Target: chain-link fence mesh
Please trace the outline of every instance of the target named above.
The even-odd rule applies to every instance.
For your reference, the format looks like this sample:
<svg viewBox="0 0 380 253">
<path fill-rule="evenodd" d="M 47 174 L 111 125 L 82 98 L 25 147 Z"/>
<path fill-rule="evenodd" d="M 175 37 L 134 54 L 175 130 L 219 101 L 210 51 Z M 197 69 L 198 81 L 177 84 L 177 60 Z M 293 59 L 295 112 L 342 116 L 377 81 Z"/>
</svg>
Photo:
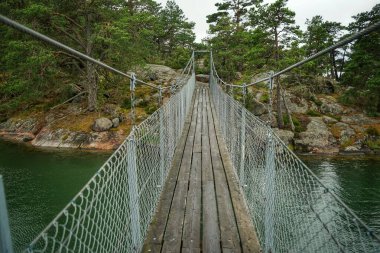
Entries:
<svg viewBox="0 0 380 253">
<path fill-rule="evenodd" d="M 259 238 L 261 246 L 264 252 L 380 252 L 380 242 L 378 238 L 333 192 L 323 185 L 313 173 L 273 132 L 271 128 L 244 108 L 241 104 L 223 90 L 227 84 L 219 85 L 220 80 L 213 72 L 210 77 L 211 93 L 222 134 L 226 143 L 236 174 L 239 179 L 248 209 Z"/>
<path fill-rule="evenodd" d="M 192 97 L 195 86 L 195 74 L 190 74 L 186 85 L 180 87 L 177 93 L 173 94 L 170 100 L 141 124 L 134 128 L 127 139 L 77 195 L 51 223 L 28 247 L 27 252 L 137 252 L 141 250 L 146 233 L 155 211 L 176 147 L 184 126 L 186 116 L 190 109 Z"/>
</svg>

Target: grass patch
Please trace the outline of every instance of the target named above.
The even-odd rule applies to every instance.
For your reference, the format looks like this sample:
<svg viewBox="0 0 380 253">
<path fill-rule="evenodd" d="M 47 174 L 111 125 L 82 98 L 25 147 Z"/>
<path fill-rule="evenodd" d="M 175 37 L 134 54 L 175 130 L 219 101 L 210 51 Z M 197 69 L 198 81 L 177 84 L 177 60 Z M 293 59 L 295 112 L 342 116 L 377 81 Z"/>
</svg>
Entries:
<svg viewBox="0 0 380 253">
<path fill-rule="evenodd" d="M 380 139 L 376 139 L 378 140 L 368 140 L 364 143 L 371 149 L 376 150 L 380 150 Z"/>
<path fill-rule="evenodd" d="M 52 129 L 66 129 L 71 131 L 82 132 L 87 132 L 91 130 L 91 127 L 96 119 L 99 118 L 99 113 L 95 112 L 91 112 L 93 113 L 87 113 L 76 115 L 69 115 L 53 123 L 51 126 Z"/>
<path fill-rule="evenodd" d="M 122 104 L 121 107 L 126 109 L 130 109 L 131 107 L 131 99 L 128 97 L 124 99 Z"/>
<path fill-rule="evenodd" d="M 341 121 L 341 116 L 337 115 L 329 114 L 326 115 L 338 121 Z"/>
<path fill-rule="evenodd" d="M 330 130 L 333 136 L 338 139 L 339 137 L 340 139 L 341 129 L 335 125 L 333 125 Z"/>
<path fill-rule="evenodd" d="M 311 121 L 299 115 L 292 115 L 292 120 L 295 128 L 295 132 L 298 133 L 306 131 L 308 123 Z M 284 126 L 290 129 L 290 123 L 289 118 L 287 115 L 283 115 Z"/>
<path fill-rule="evenodd" d="M 149 106 L 144 108 L 146 113 L 146 114 L 150 115 L 154 113 L 158 108 L 158 106 L 154 104 L 153 104 Z"/>
<path fill-rule="evenodd" d="M 313 95 L 313 96 L 310 97 L 311 101 L 313 101 L 319 108 L 322 104 L 322 101 L 317 98 L 317 97 Z"/>
<path fill-rule="evenodd" d="M 344 148 L 349 147 L 347 146 L 351 146 L 355 143 L 355 139 L 351 138 L 347 140 L 342 143 L 341 142 L 341 147 Z"/>
<path fill-rule="evenodd" d="M 376 127 L 371 126 L 370 127 L 365 130 L 365 131 L 369 136 L 378 137 L 380 134 L 378 130 L 379 129 L 374 128 Z"/>
<path fill-rule="evenodd" d="M 269 94 L 267 93 L 263 93 L 261 97 L 260 98 L 260 102 L 265 103 L 269 103 Z"/>
<path fill-rule="evenodd" d="M 317 111 L 313 110 L 309 110 L 305 113 L 308 115 L 312 117 L 320 117 L 321 115 L 322 114 Z"/>
</svg>

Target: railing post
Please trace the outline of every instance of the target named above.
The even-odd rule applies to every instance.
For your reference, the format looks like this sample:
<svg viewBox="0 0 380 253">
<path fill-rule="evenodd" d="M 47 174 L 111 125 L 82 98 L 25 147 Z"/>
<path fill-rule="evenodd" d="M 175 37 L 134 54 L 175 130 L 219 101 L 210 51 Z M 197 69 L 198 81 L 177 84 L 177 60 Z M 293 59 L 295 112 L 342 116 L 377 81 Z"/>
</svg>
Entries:
<svg viewBox="0 0 380 253">
<path fill-rule="evenodd" d="M 2 176 L 0 174 L 0 252 L 9 253 L 13 253 L 13 249 L 11 237 L 10 229 L 7 210 L 5 193 Z"/>
<path fill-rule="evenodd" d="M 132 73 L 130 81 L 130 90 L 131 108 L 131 117 L 132 125 L 134 128 L 136 121 L 135 104 L 135 95 L 136 81 L 137 79 L 135 74 L 133 73 Z"/>
<path fill-rule="evenodd" d="M 174 138 L 175 125 L 175 121 L 173 118 L 174 112 L 171 102 L 169 102 L 170 104 L 168 110 L 169 110 L 168 115 L 168 146 L 170 147 L 169 154 L 172 155 L 172 149 L 174 145 L 173 136 Z M 174 83 L 172 83 L 171 92 L 171 99 L 173 99 L 173 95 L 175 94 L 173 89 Z"/>
<path fill-rule="evenodd" d="M 195 52 L 194 50 L 192 54 L 193 62 L 193 68 L 192 73 L 195 74 L 195 65 L 196 67 L 195 58 Z"/>
<path fill-rule="evenodd" d="M 212 88 L 211 87 L 213 83 L 212 84 L 213 74 L 214 76 L 213 69 L 213 54 L 211 49 L 210 51 L 210 53 L 209 66 L 210 64 L 209 68 L 210 66 L 209 79 L 209 87 L 211 91 Z"/>
<path fill-rule="evenodd" d="M 264 181 L 265 183 L 265 194 L 266 198 L 265 207 L 265 217 L 264 221 L 265 231 L 265 253 L 275 253 L 274 242 L 274 216 L 275 194 L 275 157 L 275 153 L 273 139 L 272 135 L 272 131 L 269 123 L 267 135 L 267 141 L 265 161 L 265 177 Z M 271 122 L 272 113 L 271 108 L 272 104 L 272 100 L 271 96 L 273 87 L 273 72 L 271 72 L 269 83 L 269 96 L 270 100 L 269 105 L 269 117 Z"/>
<path fill-rule="evenodd" d="M 164 114 L 162 104 L 163 99 L 162 94 L 162 88 L 163 87 L 159 86 L 159 105 L 160 109 L 159 114 L 159 125 L 160 123 L 159 130 L 159 134 L 160 142 L 159 140 L 160 158 L 160 186 L 162 187 L 164 186 L 165 178 L 165 143 L 164 136 L 165 138 L 164 132 L 165 128 L 164 123 Z"/>
<path fill-rule="evenodd" d="M 235 121 L 234 108 L 235 104 L 233 103 L 234 97 L 234 90 L 233 86 L 229 86 L 230 98 L 231 96 L 232 100 L 231 99 L 229 100 L 230 102 L 228 119 L 230 123 L 229 124 L 229 128 L 227 128 L 231 131 L 230 134 L 230 156 L 233 163 L 234 165 L 236 160 L 235 151 L 235 143 L 236 145 L 235 139 L 237 135 L 235 125 Z"/>
<path fill-rule="evenodd" d="M 241 135 L 240 141 L 241 145 L 240 150 L 240 182 L 242 187 L 245 187 L 245 152 L 246 132 L 246 113 L 245 109 L 246 89 L 246 84 L 243 84 L 243 90 L 242 88 L 243 98 L 243 102 L 241 122 L 241 132 L 240 137 Z"/>
<path fill-rule="evenodd" d="M 137 150 L 135 136 L 135 129 L 133 129 L 127 142 L 127 159 L 128 163 L 127 164 L 128 183 L 129 207 L 130 219 L 132 242 L 133 248 L 136 253 L 139 249 L 140 242 L 142 238 L 141 239 L 140 220 L 140 210 L 139 199 L 138 184 L 137 165 L 136 161 L 137 157 Z"/>
</svg>

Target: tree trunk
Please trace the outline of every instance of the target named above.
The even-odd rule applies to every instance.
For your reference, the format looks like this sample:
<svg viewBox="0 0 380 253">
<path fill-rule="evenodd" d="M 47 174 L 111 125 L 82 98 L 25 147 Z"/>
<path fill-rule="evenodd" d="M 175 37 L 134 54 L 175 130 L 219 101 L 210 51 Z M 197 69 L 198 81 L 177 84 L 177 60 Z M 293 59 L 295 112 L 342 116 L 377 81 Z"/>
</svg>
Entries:
<svg viewBox="0 0 380 253">
<path fill-rule="evenodd" d="M 130 14 L 133 15 L 134 13 L 134 9 L 135 5 L 134 0 L 127 0 L 126 3 L 127 1 L 127 5 L 129 12 L 130 10 Z"/>
<path fill-rule="evenodd" d="M 86 64 L 86 80 L 88 92 L 88 110 L 91 111 L 95 111 L 97 108 L 97 93 L 98 87 L 97 83 L 96 72 L 94 64 L 87 61 Z M 91 14 L 87 12 L 86 17 L 86 54 L 90 56 L 91 56 L 92 52 L 92 49 L 93 45 L 91 35 L 92 35 L 91 26 Z"/>
<path fill-rule="evenodd" d="M 281 102 L 281 89 L 279 77 L 275 78 L 277 79 L 276 96 L 277 106 L 277 114 L 278 128 L 282 129 L 284 127 L 283 116 Z"/>
<path fill-rule="evenodd" d="M 338 80 L 338 73 L 336 64 L 335 55 L 335 50 L 334 50 L 330 53 L 331 57 L 332 71 L 332 75 L 335 80 Z"/>
<path fill-rule="evenodd" d="M 295 128 L 292 118 L 291 114 L 286 102 L 285 95 L 285 90 L 282 90 L 282 98 L 284 102 L 285 109 L 287 114 L 287 116 L 289 120 L 291 128 L 292 131 L 295 132 Z"/>
<path fill-rule="evenodd" d="M 87 74 L 86 79 L 87 77 L 88 97 L 88 111 L 95 111 L 97 108 L 97 89 L 98 91 L 97 83 L 96 72 L 95 67 L 93 63 L 87 62 L 86 67 Z"/>
<path fill-rule="evenodd" d="M 346 48 L 345 46 L 343 55 L 342 60 L 342 62 L 340 68 L 339 81 L 342 77 L 342 76 L 344 69 L 345 63 L 345 59 L 347 50 L 347 46 Z"/>
<path fill-rule="evenodd" d="M 277 116 L 278 128 L 282 129 L 284 125 L 282 114 L 281 99 L 281 91 L 280 80 L 278 76 L 277 79 L 276 95 L 277 107 Z M 275 29 L 275 59 L 277 64 L 276 65 L 278 65 L 279 59 L 279 45 L 277 29 Z M 277 67 L 279 66 L 275 66 Z"/>
</svg>

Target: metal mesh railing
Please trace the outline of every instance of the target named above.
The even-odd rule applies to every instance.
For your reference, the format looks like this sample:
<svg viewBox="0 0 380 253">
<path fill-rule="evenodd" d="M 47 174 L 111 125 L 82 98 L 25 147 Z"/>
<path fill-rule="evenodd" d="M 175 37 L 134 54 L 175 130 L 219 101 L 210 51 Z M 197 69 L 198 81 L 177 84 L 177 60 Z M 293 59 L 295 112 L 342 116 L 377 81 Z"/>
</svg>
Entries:
<svg viewBox="0 0 380 253">
<path fill-rule="evenodd" d="M 128 138 L 66 207 L 28 247 L 27 252 L 137 252 L 141 250 L 146 233 L 155 211 L 176 147 L 184 126 L 186 116 L 190 109 L 192 97 L 195 86 L 195 77 L 194 72 L 188 79 L 187 83 L 177 93 L 173 94 L 169 101 L 142 123 L 134 128 Z"/>
<path fill-rule="evenodd" d="M 380 240 L 332 191 L 325 187 L 306 165 L 274 134 L 271 128 L 244 108 L 241 104 L 223 90 L 221 81 L 214 72 L 210 76 L 211 92 L 222 134 L 225 141 L 249 211 L 262 248 L 264 252 L 380 252 Z"/>
</svg>

